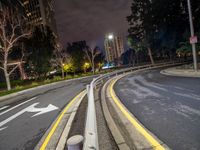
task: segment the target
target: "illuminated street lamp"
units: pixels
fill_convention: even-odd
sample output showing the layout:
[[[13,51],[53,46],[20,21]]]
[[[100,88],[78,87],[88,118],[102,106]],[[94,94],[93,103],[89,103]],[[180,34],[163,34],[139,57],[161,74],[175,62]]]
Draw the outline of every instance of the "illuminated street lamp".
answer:
[[[108,37],[109,40],[112,40],[114,36],[112,35],[114,34],[109,34]]]
[[[89,69],[90,65],[88,62],[85,62],[83,66],[84,72],[85,74],[86,72],[86,70]]]

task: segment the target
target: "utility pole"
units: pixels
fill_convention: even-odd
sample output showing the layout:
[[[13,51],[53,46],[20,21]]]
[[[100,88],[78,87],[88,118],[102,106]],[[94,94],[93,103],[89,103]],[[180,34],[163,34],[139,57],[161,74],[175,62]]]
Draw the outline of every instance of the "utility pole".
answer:
[[[191,45],[192,45],[193,59],[194,66],[194,70],[197,71],[197,61],[196,48],[195,44],[197,41],[196,39],[195,42],[191,42],[192,40],[191,41],[192,38],[196,38],[194,35],[194,30],[192,16],[191,5],[190,0],[187,0],[188,6],[189,17],[190,27],[191,34],[190,41]]]

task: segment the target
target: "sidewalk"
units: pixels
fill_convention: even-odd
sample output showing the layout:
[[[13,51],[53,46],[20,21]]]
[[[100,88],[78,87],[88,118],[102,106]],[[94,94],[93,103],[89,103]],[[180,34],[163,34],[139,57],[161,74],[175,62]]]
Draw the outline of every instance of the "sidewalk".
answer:
[[[200,79],[200,64],[198,64],[199,68],[198,66],[199,70],[197,72],[193,71],[195,70],[193,69],[191,63],[190,65],[176,66],[178,67],[169,68],[161,71],[160,73],[165,75],[174,76],[190,77],[199,77]]]

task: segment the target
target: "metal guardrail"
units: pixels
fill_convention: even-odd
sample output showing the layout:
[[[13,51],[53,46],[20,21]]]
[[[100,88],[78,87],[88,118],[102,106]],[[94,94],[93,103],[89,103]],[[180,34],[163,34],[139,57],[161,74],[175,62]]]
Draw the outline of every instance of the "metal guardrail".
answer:
[[[96,114],[95,106],[94,95],[94,84],[95,80],[94,78],[90,85],[87,86],[88,103],[87,114],[85,129],[85,140],[83,150],[97,150],[99,149],[98,144],[98,136],[97,131]]]
[[[162,66],[164,67],[166,64],[166,66],[171,64],[172,65],[179,65],[184,63],[170,62],[168,63],[162,63],[151,65],[145,65],[136,67],[132,67],[123,69],[109,73],[102,75],[94,79],[93,80],[87,87],[88,103],[87,113],[86,120],[85,129],[85,133],[84,137],[85,137],[83,148],[83,150],[99,150],[98,139],[97,127],[96,114],[95,106],[94,93],[94,88],[98,85],[103,84],[104,80],[111,77],[125,73],[134,71],[147,68],[152,68]]]

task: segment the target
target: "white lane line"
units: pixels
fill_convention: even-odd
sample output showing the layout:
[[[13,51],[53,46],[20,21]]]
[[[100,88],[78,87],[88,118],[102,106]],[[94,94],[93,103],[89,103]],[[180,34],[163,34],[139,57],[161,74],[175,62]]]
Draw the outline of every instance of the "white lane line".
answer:
[[[37,98],[38,97],[34,97],[30,99],[15,106],[5,111],[0,113],[0,116],[18,107],[24,104],[33,100]]]
[[[0,111],[9,107],[10,106],[5,106],[3,107],[2,108],[1,106]]]
[[[2,127],[4,128],[0,128],[0,132],[1,131],[7,128],[8,127]]]

